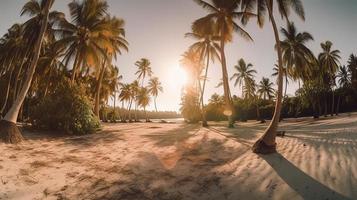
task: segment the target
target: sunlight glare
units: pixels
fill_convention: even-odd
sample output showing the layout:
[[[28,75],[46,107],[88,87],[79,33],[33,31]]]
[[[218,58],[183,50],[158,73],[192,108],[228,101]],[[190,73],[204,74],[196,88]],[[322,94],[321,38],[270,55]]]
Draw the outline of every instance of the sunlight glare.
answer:
[[[174,89],[181,90],[187,82],[187,74],[185,70],[181,67],[178,65],[176,65],[170,72],[170,84],[173,90]]]

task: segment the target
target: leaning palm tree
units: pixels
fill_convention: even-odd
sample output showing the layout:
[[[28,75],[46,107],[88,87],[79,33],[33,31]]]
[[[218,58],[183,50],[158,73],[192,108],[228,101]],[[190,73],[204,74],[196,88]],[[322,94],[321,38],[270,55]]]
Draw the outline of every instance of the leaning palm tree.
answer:
[[[329,79],[330,79],[329,83],[331,84],[332,95],[332,99],[331,116],[333,116],[335,104],[334,101],[335,97],[334,93],[335,79],[335,75],[338,69],[339,58],[340,59],[341,59],[339,50],[332,50],[332,42],[328,41],[324,42],[326,43],[321,43],[321,47],[323,51],[323,52],[319,54],[318,59],[323,71],[327,74],[329,75]]]
[[[273,84],[274,83],[270,82],[269,78],[267,78],[263,77],[261,81],[259,83],[258,88],[258,92],[261,98],[263,97],[264,100],[272,100],[273,97],[275,92],[273,88]]]
[[[151,77],[153,73],[151,68],[150,65],[151,64],[149,60],[147,58],[143,58],[141,59],[134,64],[138,67],[137,73],[136,71],[135,75],[137,75],[139,80],[140,78],[142,81],[141,87],[145,86],[144,85],[144,81],[147,76],[150,77]]]
[[[304,20],[305,16],[304,9],[301,0],[290,0],[286,1],[280,0],[247,0],[242,2],[245,11],[252,12],[255,8],[257,12],[257,20],[260,27],[264,26],[264,18],[268,12],[268,18],[272,25],[273,30],[275,39],[278,58],[279,73],[278,78],[278,89],[277,93],[276,104],[273,117],[268,127],[265,131],[261,138],[257,140],[252,149],[256,153],[260,153],[267,154],[276,152],[276,139],[277,131],[281,113],[283,93],[283,55],[281,46],[280,41],[278,26],[275,20],[274,13],[275,3],[283,19],[286,19],[288,22],[288,17],[291,12],[292,8],[298,16]],[[243,16],[242,22],[244,23],[248,22],[249,16]]]
[[[257,72],[256,70],[252,69],[253,67],[254,66],[250,63],[246,63],[242,57],[238,62],[238,65],[235,65],[234,67],[236,71],[230,79],[231,80],[235,80],[234,86],[238,86],[237,85],[242,88],[242,98],[244,95],[244,87],[247,87],[247,83],[248,85],[250,82],[250,80],[254,79],[254,74],[258,73]]]
[[[150,94],[149,90],[145,87],[141,88],[140,88],[138,92],[137,97],[138,105],[142,107],[144,110],[145,114],[146,122],[150,122],[149,121],[147,114],[146,108],[150,103],[151,99],[150,98]]]
[[[229,122],[228,127],[234,127],[233,112],[234,111],[229,85],[229,81],[226,60],[225,51],[225,47],[226,43],[231,42],[233,37],[233,32],[237,32],[246,39],[252,40],[251,36],[240,26],[233,19],[240,19],[244,16],[252,16],[252,14],[247,12],[243,12],[237,11],[239,8],[239,2],[235,0],[211,0],[211,3],[207,2],[203,0],[194,0],[197,4],[201,6],[209,12],[208,15],[195,21],[194,24],[198,27],[213,26],[217,30],[220,37],[220,55],[222,68],[222,72],[224,93],[226,105],[225,113],[229,118]]]
[[[24,83],[17,98],[15,100],[10,109],[5,116],[3,120],[0,121],[0,137],[4,142],[9,143],[17,143],[22,141],[22,137],[21,133],[17,127],[16,124],[20,108],[28,92],[31,85],[32,79],[36,69],[37,63],[39,58],[43,40],[47,29],[48,21],[49,11],[53,3],[53,0],[43,0],[39,3],[37,2],[41,10],[40,15],[34,17],[40,18],[39,22],[40,24],[40,30],[38,34],[34,43],[33,44],[33,52],[31,62],[28,69],[25,79]],[[23,9],[27,9],[26,6],[30,3],[26,3]]]
[[[202,112],[202,124],[205,128],[206,127],[208,126],[207,122],[206,117],[203,99],[204,94],[205,90],[208,72],[210,61],[210,59],[213,63],[215,59],[219,59],[218,50],[219,52],[219,43],[218,45],[219,37],[213,27],[214,26],[209,25],[202,27],[197,27],[197,24],[193,24],[192,27],[192,33],[186,33],[185,36],[193,38],[196,42],[190,46],[190,49],[194,51],[199,53],[200,55],[201,60],[205,59],[206,61],[205,72],[203,78],[202,89],[201,87],[200,101]]]
[[[150,79],[148,84],[148,88],[149,92],[154,98],[154,103],[156,112],[158,112],[157,107],[156,101],[157,97],[160,92],[163,92],[163,86],[162,88],[161,83],[158,78],[159,77],[154,77]]]

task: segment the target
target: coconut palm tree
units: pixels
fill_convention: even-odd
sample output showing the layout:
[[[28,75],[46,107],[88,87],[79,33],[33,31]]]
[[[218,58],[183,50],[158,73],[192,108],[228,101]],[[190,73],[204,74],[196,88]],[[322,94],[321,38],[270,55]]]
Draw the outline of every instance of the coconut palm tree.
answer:
[[[103,43],[99,44],[102,45],[101,49],[105,49],[106,54],[110,57],[116,58],[116,54],[120,54],[122,53],[122,49],[128,51],[128,43],[125,39],[124,20],[113,17],[114,18],[110,18],[104,19],[110,21],[108,22],[111,26],[111,28],[105,34],[105,36],[109,42],[104,44],[103,46]],[[104,74],[108,65],[110,65],[112,59],[107,56],[103,56],[102,66],[99,71],[99,75],[97,79],[96,89],[95,96],[95,107],[94,112],[98,117],[99,115],[100,93],[101,88]]]
[[[283,40],[281,43],[283,62],[289,72],[292,76],[291,77],[295,80],[299,79],[304,80],[308,79],[309,75],[312,71],[313,66],[316,64],[315,57],[310,49],[306,46],[306,42],[313,41],[313,37],[310,33],[306,32],[299,33],[295,27],[294,23],[288,23],[287,29],[283,28],[280,30],[283,36]]]
[[[162,88],[161,83],[158,78],[159,77],[154,77],[150,79],[148,84],[148,88],[149,92],[154,98],[154,103],[156,112],[158,112],[157,107],[156,101],[157,97],[160,92],[163,92],[163,86]]]
[[[338,115],[340,106],[341,97],[346,89],[350,87],[351,85],[351,74],[347,67],[345,66],[340,66],[339,69],[338,74],[337,72],[336,78],[338,79],[338,83],[340,88],[340,92],[339,92],[337,104],[336,111],[336,115]]]
[[[123,119],[128,118],[129,121],[131,121],[131,114],[130,112],[133,99],[133,94],[131,84],[123,84],[121,88],[121,90],[119,94],[119,98],[124,104],[126,101],[127,105],[127,109],[126,107],[127,112],[128,112],[126,117]]]
[[[141,79],[142,81],[141,87],[145,86],[144,85],[144,81],[147,76],[150,77],[151,77],[153,73],[151,68],[150,65],[151,64],[149,60],[146,58],[141,58],[140,60],[135,63],[135,64],[138,68],[137,72],[134,74],[138,76],[138,79]]]
[[[262,96],[264,100],[272,100],[273,97],[275,92],[273,88],[273,84],[274,83],[270,82],[269,78],[267,78],[263,77],[261,81],[259,83],[258,88],[258,92],[260,96],[260,99]]]
[[[197,4],[201,6],[210,13],[208,15],[195,21],[194,24],[198,27],[213,26],[217,31],[220,38],[220,55],[222,68],[222,72],[224,93],[226,105],[226,109],[225,113],[229,118],[229,122],[228,126],[233,127],[234,122],[233,117],[233,113],[234,109],[233,107],[229,85],[229,80],[228,76],[226,60],[225,51],[225,47],[226,43],[231,42],[233,37],[233,32],[237,32],[244,38],[248,40],[252,40],[251,36],[240,26],[233,20],[240,19],[244,16],[253,16],[253,14],[243,11],[244,12],[238,11],[239,7],[239,2],[235,0],[211,0],[211,3],[201,0],[194,0]]]
[[[353,88],[357,88],[357,56],[353,54],[351,54],[348,61],[348,70],[350,71],[351,75],[351,80]]]
[[[85,0],[83,1],[73,1],[68,4],[70,12],[71,23],[64,19],[61,22],[58,30],[61,34],[61,38],[58,42],[67,47],[65,59],[67,66],[72,60],[73,63],[71,79],[73,84],[83,67],[88,66],[94,67],[98,65],[102,59],[102,58],[107,56],[106,51],[109,45],[112,41],[106,36],[112,36],[113,26],[110,20],[106,20],[108,7],[107,1],[97,0]],[[104,45],[107,48],[103,48]]]
[[[285,82],[284,97],[287,97],[287,88],[289,83],[289,79],[291,76],[287,69],[287,68],[284,67],[283,70],[283,77],[285,78]],[[273,70],[273,72],[271,76],[273,77],[277,77],[279,73],[279,68],[277,64],[275,64]],[[278,79],[276,79],[276,84],[278,83]],[[292,70],[291,73],[294,73]]]
[[[332,94],[332,99],[331,116],[333,116],[335,104],[334,101],[335,97],[334,93],[335,79],[335,75],[338,69],[339,65],[338,66],[339,60],[340,59],[341,59],[339,50],[332,50],[332,42],[328,41],[325,42],[320,44],[323,51],[319,54],[318,59],[323,71],[327,74],[329,75],[330,80],[329,82],[331,86]]]
[[[236,71],[230,79],[231,80],[235,80],[234,86],[238,86],[237,85],[242,88],[242,98],[244,95],[244,87],[248,87],[247,85],[251,83],[254,78],[254,77],[257,72],[256,70],[252,69],[253,67],[254,66],[250,63],[246,63],[242,57],[238,62],[238,65],[235,65],[234,67]]]
[[[205,73],[203,77],[203,81],[201,91],[200,97],[200,101],[202,113],[202,124],[205,128],[206,127],[208,126],[207,122],[206,117],[203,99],[207,78],[210,60],[211,60],[213,63],[215,59],[219,59],[219,53],[218,55],[219,47],[219,43],[218,45],[219,37],[214,29],[213,25],[209,25],[201,27],[197,27],[197,24],[193,24],[192,27],[192,33],[186,33],[185,36],[188,37],[192,38],[197,41],[196,42],[190,46],[190,49],[197,52],[201,54],[200,55],[201,60],[206,59],[206,62]]]
[[[42,42],[46,32],[48,23],[49,11],[53,3],[53,0],[42,0],[41,3],[37,2],[41,11],[41,15],[34,16],[40,19],[39,21],[40,25],[40,29],[37,36],[34,36],[36,39],[33,45],[33,52],[30,65],[27,72],[24,83],[18,96],[15,100],[9,111],[8,111],[3,120],[0,121],[0,137],[4,142],[11,143],[17,143],[22,141],[22,137],[21,133],[16,125],[18,114],[21,106],[24,100],[31,85],[32,79],[35,72],[38,60],[40,55],[40,51],[42,46]],[[27,10],[27,5],[26,3],[23,10]]]
[[[275,108],[273,117],[268,127],[265,131],[261,138],[254,144],[252,150],[256,153],[260,153],[267,154],[276,152],[276,138],[278,125],[279,123],[282,105],[283,91],[283,70],[284,66],[283,59],[283,54],[280,42],[278,27],[274,15],[274,4],[278,4],[276,6],[282,18],[288,20],[289,15],[291,12],[291,8],[301,19],[305,20],[305,15],[303,5],[301,0],[291,0],[287,1],[277,0],[247,0],[242,2],[245,11],[250,12],[256,9],[257,15],[257,21],[259,26],[262,27],[264,24],[264,19],[267,13],[268,14],[268,18],[271,23],[273,29],[276,45],[276,49],[278,57],[279,74],[278,77],[278,88]],[[246,15],[242,18],[243,24],[247,22],[250,16]]]
[[[7,79],[7,86],[3,89],[7,90],[4,92],[5,96],[3,104],[0,108],[0,120],[2,117],[2,113],[4,112],[8,102],[10,93],[10,89],[13,81],[12,81],[14,73],[17,69],[17,60],[19,59],[21,51],[23,51],[23,27],[19,24],[14,24],[8,31],[0,40],[0,50],[1,54],[0,59],[0,78],[4,80]]]
[[[149,90],[145,87],[143,87],[139,89],[137,96],[138,105],[141,106],[144,110],[145,114],[146,122],[150,122],[149,121],[147,114],[146,107],[150,104],[151,98],[150,99],[150,94]]]
[[[132,101],[133,104],[134,102],[134,121],[136,122],[140,121],[138,119],[137,113],[139,104],[138,106],[138,93],[140,89],[139,82],[138,80],[134,80],[131,84]]]
[[[242,96],[243,95],[242,97],[247,100],[253,100],[255,96],[256,90],[256,84],[254,79],[252,78],[247,78],[245,81],[245,83],[243,87],[242,94],[243,92]]]

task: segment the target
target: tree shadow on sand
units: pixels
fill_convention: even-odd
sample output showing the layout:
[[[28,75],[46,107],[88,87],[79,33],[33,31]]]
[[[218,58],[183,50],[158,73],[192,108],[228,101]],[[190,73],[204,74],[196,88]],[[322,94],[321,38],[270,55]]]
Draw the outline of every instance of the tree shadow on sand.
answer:
[[[304,172],[294,165],[280,154],[276,153],[271,155],[261,155],[261,158],[265,160],[286,184],[287,184],[294,190],[304,199],[312,199],[310,200],[322,199],[345,200],[349,200],[349,198],[344,196],[341,194],[333,190],[319,182]]]

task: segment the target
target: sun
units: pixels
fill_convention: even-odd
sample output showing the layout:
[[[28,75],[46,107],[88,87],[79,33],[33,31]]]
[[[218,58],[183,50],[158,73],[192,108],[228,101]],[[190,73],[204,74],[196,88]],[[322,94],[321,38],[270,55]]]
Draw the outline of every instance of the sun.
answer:
[[[170,77],[169,75],[170,80],[169,80],[171,88],[177,90],[175,89],[180,90],[184,87],[183,86],[187,83],[187,79],[188,80],[186,71],[181,67],[179,65],[175,65],[170,72]]]

